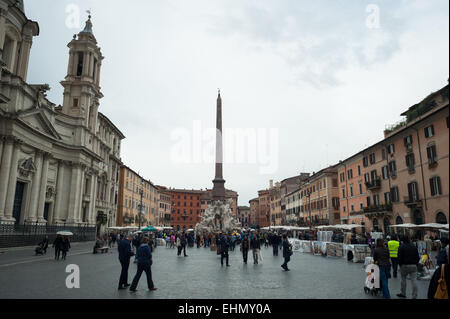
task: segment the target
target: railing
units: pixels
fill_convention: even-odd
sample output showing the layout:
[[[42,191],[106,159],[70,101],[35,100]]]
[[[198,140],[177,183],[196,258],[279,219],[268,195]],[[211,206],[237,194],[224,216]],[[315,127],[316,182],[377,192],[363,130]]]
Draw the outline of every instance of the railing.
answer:
[[[368,213],[379,212],[387,211],[392,212],[392,204],[385,204],[383,205],[373,205],[368,207],[364,207],[363,210],[364,213]]]
[[[381,187],[381,179],[377,178],[378,179],[373,180],[370,182],[366,182],[365,184],[367,188],[367,189],[371,190],[372,189],[376,189]]]
[[[96,227],[84,225],[79,225],[75,226],[62,224],[63,225],[44,225],[36,223],[37,224],[18,224],[14,225],[4,224],[0,225],[0,248],[28,246],[36,245],[46,236],[48,236],[50,244],[56,237],[56,233],[60,231],[69,231],[73,233],[73,236],[70,236],[70,241],[75,242],[94,241],[96,236]]]
[[[437,160],[433,157],[434,158],[429,158],[428,161],[428,166],[431,168],[435,167],[436,165],[437,167]]]
[[[404,197],[404,201],[405,205],[410,206],[416,205],[420,205],[422,202],[422,201],[418,196],[416,197]]]

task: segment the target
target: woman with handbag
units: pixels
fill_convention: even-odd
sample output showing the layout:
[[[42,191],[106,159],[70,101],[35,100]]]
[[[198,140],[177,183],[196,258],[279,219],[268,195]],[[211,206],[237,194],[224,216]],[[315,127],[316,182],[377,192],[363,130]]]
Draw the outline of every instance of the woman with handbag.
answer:
[[[428,299],[448,299],[448,289],[449,285],[448,278],[448,261],[449,263],[448,252],[447,254],[447,259],[442,261],[443,262],[435,271],[430,281],[430,284],[428,290]]]

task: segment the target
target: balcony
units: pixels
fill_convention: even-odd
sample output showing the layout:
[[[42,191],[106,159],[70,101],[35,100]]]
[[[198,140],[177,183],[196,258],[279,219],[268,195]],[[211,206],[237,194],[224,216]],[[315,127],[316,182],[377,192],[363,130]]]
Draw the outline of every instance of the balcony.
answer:
[[[436,159],[434,158],[429,158],[428,160],[428,164],[429,168],[435,168],[438,164]]]
[[[381,180],[380,178],[376,178],[378,179],[373,180],[370,182],[366,182],[365,184],[367,189],[370,190],[375,190],[380,188],[381,186]]]
[[[415,197],[404,197],[404,204],[409,207],[417,206],[420,207],[422,206],[422,200],[417,196]]]
[[[392,212],[392,204],[384,204],[382,205],[372,205],[368,207],[364,207],[363,210],[364,213],[380,212],[384,211],[388,211]]]

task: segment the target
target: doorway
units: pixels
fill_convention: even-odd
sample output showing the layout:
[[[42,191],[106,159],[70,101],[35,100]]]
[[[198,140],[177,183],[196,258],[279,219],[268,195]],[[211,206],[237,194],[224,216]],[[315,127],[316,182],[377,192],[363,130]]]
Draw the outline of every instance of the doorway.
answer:
[[[16,186],[16,190],[14,199],[13,210],[13,216],[15,219],[15,223],[17,226],[20,222],[21,217],[22,205],[23,198],[25,187],[25,183],[21,182],[17,182]]]
[[[46,221],[48,221],[49,215],[49,211],[51,203],[45,203],[44,209],[44,213],[43,216]]]

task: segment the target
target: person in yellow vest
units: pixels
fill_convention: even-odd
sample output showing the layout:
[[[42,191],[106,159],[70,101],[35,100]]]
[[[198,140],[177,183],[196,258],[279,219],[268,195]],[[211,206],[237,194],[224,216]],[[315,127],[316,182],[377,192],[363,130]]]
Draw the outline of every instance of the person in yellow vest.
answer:
[[[391,261],[393,270],[393,277],[397,279],[398,259],[398,251],[400,243],[399,244],[398,238],[396,234],[394,234],[391,239],[388,243],[388,248]]]

